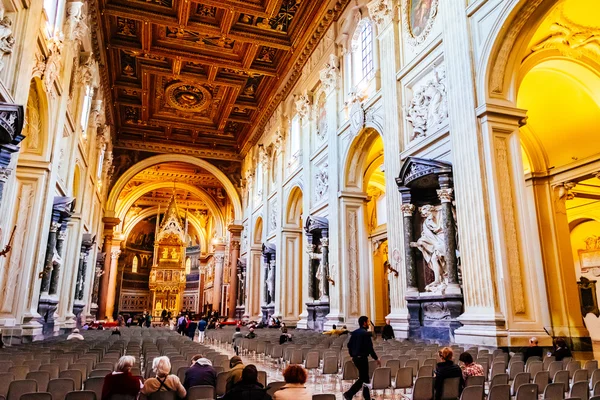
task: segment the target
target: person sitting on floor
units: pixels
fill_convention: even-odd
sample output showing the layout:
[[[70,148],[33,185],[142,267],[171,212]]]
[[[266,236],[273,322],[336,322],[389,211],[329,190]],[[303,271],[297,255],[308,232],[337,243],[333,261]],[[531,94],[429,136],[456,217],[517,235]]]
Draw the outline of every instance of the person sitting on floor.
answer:
[[[229,373],[227,379],[226,390],[229,391],[237,384],[242,380],[242,373],[245,366],[244,365],[241,358],[239,356],[235,356],[230,359],[230,365],[229,363],[230,368]]]
[[[258,382],[258,371],[254,365],[247,365],[242,372],[242,377],[241,381],[222,397],[222,400],[271,400],[271,396],[267,394],[266,390],[262,384]]]
[[[141,393],[148,396],[156,392],[163,391],[175,391],[178,397],[184,399],[187,393],[187,392],[181,383],[177,375],[170,374],[171,368],[171,364],[169,358],[165,356],[154,358],[152,365],[153,370],[157,377],[150,378],[145,381]]]
[[[137,398],[141,388],[143,387],[141,377],[132,375],[131,370],[135,363],[135,358],[132,356],[122,356],[117,362],[115,371],[105,376],[102,391],[101,400],[110,400],[113,395],[121,395],[130,396]]]
[[[287,342],[291,342],[292,340],[292,335],[289,333],[288,332],[286,327],[282,328],[282,332],[279,339],[279,344],[281,345]]]
[[[67,340],[84,340],[84,337],[79,333],[79,329],[75,328],[77,329],[73,329],[72,333],[67,336]]]
[[[572,357],[572,354],[570,350],[567,346],[565,339],[561,338],[557,338],[555,342],[555,349],[553,353],[550,355],[554,356],[556,361],[562,361],[566,357]]]
[[[195,355],[192,359],[192,365],[186,371],[183,386],[187,391],[191,387],[199,385],[206,385],[215,387],[217,375],[215,370],[212,365],[212,362],[202,355]]]
[[[390,319],[386,319],[385,321],[385,325],[382,330],[382,334],[381,336],[383,340],[390,340],[395,339],[395,336],[393,328],[390,323]]]
[[[116,335],[121,336],[121,333],[118,327],[114,327],[116,328],[112,331],[111,335]]]
[[[456,378],[460,378],[459,387],[459,397],[464,385],[464,381],[461,368],[453,362],[453,350],[448,347],[444,347],[439,353],[439,357],[441,358],[442,362],[437,363],[435,374],[435,400],[441,400],[442,398],[443,384],[445,379]]]
[[[250,328],[249,331],[249,332],[246,336],[246,338],[251,339],[252,339],[256,338],[256,334],[254,332],[254,328]]]
[[[330,335],[337,336],[345,332],[343,331],[345,330],[343,329],[337,329],[337,327],[334,323],[334,325],[332,325],[332,329],[328,331],[324,331],[323,334],[326,335]],[[344,333],[347,333],[347,330],[346,332]]]
[[[459,361],[463,363],[462,370],[462,376],[466,383],[468,377],[473,376],[484,376],[484,371],[483,367],[479,364],[475,363],[471,354],[467,352],[463,352],[459,357]]]
[[[306,370],[300,365],[289,365],[283,373],[286,384],[279,390],[274,393],[273,400],[312,400],[312,393],[307,389],[305,385],[307,378]]]

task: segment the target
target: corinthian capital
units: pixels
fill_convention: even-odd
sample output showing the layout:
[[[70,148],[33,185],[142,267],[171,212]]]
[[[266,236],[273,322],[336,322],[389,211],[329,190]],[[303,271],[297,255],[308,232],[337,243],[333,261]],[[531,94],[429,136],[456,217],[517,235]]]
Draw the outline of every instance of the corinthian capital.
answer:
[[[309,95],[307,91],[305,90],[303,94],[297,96],[295,103],[296,109],[300,117],[303,118],[309,116],[310,111],[311,107],[311,103]]]
[[[450,203],[452,202],[453,190],[452,188],[447,188],[445,189],[441,189],[437,190],[437,194],[442,203]]]
[[[121,252],[121,250],[115,250],[111,251],[111,260],[115,260],[118,259],[119,256]]]
[[[380,28],[386,26],[393,18],[395,5],[393,0],[375,0],[368,3],[369,14],[373,20]]]
[[[403,216],[408,217],[412,216],[414,212],[415,208],[416,207],[412,204],[402,204],[401,207],[400,207],[403,214]]]

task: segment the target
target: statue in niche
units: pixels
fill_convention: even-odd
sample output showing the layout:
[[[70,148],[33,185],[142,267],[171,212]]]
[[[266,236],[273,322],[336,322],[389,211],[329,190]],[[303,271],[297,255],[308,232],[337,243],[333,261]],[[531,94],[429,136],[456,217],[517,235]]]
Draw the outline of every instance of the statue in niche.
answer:
[[[150,282],[155,282],[156,280],[156,271],[152,270],[154,271],[151,271],[150,276]]]
[[[274,266],[270,265],[270,262],[268,265],[267,277],[266,281],[267,287],[267,292],[269,297],[270,303],[274,303]]]
[[[426,292],[443,293],[446,286],[446,280],[448,273],[445,257],[446,250],[443,227],[442,227],[438,216],[439,212],[439,208],[431,205],[426,205],[419,208],[420,213],[423,218],[422,230],[421,237],[415,242],[410,243],[411,247],[415,247],[422,253],[427,265],[434,273],[434,281],[429,284],[425,287]]]
[[[177,252],[174,248],[171,252],[171,258],[173,259],[177,259]]]
[[[164,259],[168,259],[169,255],[169,251],[168,248],[164,248],[162,254],[162,258]]]
[[[322,260],[320,260],[318,268],[315,274],[319,298],[320,300],[324,295],[326,293],[323,293],[322,286],[322,281],[323,279],[327,279],[325,269]]]

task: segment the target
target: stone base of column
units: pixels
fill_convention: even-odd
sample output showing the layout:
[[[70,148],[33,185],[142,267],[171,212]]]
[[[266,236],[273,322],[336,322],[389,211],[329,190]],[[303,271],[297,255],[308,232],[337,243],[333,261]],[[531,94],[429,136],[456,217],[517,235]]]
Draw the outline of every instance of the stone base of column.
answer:
[[[245,307],[243,306],[237,306],[235,310],[235,319],[239,321],[243,320],[244,315],[245,311]]]
[[[40,298],[38,306],[38,311],[41,317],[40,322],[43,326],[43,334],[46,336],[54,336],[54,328],[55,322],[54,317],[58,304],[58,299],[50,296],[46,294],[46,295],[43,294]]]
[[[504,318],[501,314],[492,312],[483,312],[479,313],[471,312],[461,315],[457,320],[464,325],[454,331],[454,341],[459,344],[497,347],[509,345],[508,334],[506,327]]]
[[[40,321],[40,314],[34,314],[32,315],[27,315],[25,316],[21,325],[21,341],[24,343],[28,343],[36,341],[44,340],[43,325]]]
[[[99,306],[93,302],[90,307],[90,309],[89,314],[86,314],[85,322],[89,323],[93,323],[96,320]]]
[[[393,328],[395,337],[397,339],[405,339],[409,338],[409,325],[410,321],[408,313],[404,314],[400,313],[390,313],[384,318],[390,320],[390,324]]]
[[[330,310],[330,305],[328,301],[324,302],[322,301],[314,302],[315,312],[314,330],[320,332],[324,332],[324,327],[327,321],[327,316]]]
[[[73,306],[73,312],[74,316],[75,324],[77,327],[81,327],[83,322],[82,313],[85,306],[85,303],[79,302],[75,302]]]
[[[331,330],[333,327],[333,325],[340,326],[347,325],[348,330],[352,330],[350,326],[357,326],[357,320],[354,324],[349,324],[344,315],[337,311],[330,311],[330,313],[326,316],[326,320],[323,327],[324,331]]]
[[[262,317],[261,319],[262,323],[268,326],[269,321],[270,317],[274,315],[275,311],[275,307],[272,303],[271,305],[261,306]]]
[[[407,305],[410,316],[409,329],[410,337],[445,342],[453,342],[455,332],[461,325],[458,318],[461,314],[463,306],[463,299],[461,294],[452,295],[448,294],[421,293],[417,296],[406,296]]]
[[[296,328],[299,329],[308,329],[308,319],[307,321],[308,313],[305,311],[299,315],[299,319],[296,324]]]

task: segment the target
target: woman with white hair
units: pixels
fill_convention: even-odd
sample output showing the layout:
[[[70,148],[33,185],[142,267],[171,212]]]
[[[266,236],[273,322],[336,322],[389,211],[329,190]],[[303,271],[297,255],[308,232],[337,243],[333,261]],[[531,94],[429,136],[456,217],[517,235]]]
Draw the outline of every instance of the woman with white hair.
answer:
[[[170,374],[171,366],[169,358],[165,356],[154,358],[152,367],[157,377],[147,379],[144,383],[141,393],[147,395],[160,391],[176,391],[178,398],[185,398],[187,393],[181,382],[177,375]]]
[[[135,363],[135,358],[132,356],[122,356],[115,365],[115,371],[105,376],[104,381],[101,400],[109,400],[114,395],[118,395],[131,396],[132,399],[136,399],[140,390],[143,386],[140,376],[134,376],[131,374],[131,370]]]

